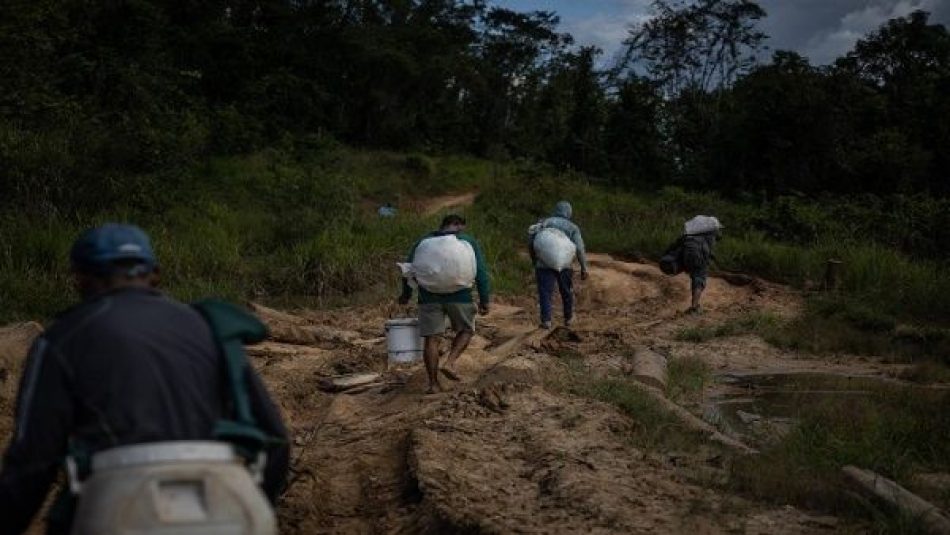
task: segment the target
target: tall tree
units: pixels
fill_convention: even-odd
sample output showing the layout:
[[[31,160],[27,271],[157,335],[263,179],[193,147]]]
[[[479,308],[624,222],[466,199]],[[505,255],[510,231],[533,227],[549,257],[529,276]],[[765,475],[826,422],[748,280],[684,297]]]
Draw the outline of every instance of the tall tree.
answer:
[[[887,120],[883,130],[868,140],[868,171],[887,170],[898,189],[912,191],[922,187],[935,193],[950,194],[950,181],[946,177],[946,170],[950,168],[950,53],[950,35],[944,25],[930,24],[928,12],[916,11],[908,16],[888,21],[877,31],[858,41],[853,51],[836,63],[837,69],[858,77],[881,92],[887,100]],[[880,161],[879,157],[885,154],[887,162]],[[877,180],[887,180],[879,174]]]
[[[631,31],[630,36],[625,42],[626,49],[616,67],[618,71],[642,69],[671,96],[688,89],[705,92],[729,86],[755,63],[756,53],[766,35],[757,29],[756,23],[767,14],[754,0],[699,0],[694,2],[662,0],[653,0],[655,16]]]

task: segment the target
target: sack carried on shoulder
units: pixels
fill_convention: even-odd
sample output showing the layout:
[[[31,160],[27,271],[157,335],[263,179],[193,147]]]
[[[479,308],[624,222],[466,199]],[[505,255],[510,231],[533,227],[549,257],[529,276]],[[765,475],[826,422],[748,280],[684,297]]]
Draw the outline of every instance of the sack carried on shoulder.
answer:
[[[685,222],[684,227],[684,234],[689,235],[705,234],[718,231],[723,228],[717,217],[709,216],[699,215]]]
[[[472,287],[476,276],[477,266],[474,250],[471,244],[452,235],[425,238],[417,247],[411,264],[399,263],[403,276],[430,292],[440,294],[448,294]]]
[[[560,230],[555,228],[547,227],[539,230],[534,238],[533,245],[535,253],[545,267],[559,271],[571,267],[576,253],[576,245]]]

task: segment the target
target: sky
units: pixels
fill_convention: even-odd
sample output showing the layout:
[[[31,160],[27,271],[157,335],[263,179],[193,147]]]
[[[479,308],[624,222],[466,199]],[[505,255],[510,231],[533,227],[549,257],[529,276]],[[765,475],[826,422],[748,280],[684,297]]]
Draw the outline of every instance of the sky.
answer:
[[[758,0],[769,16],[759,23],[761,30],[771,37],[764,43],[772,50],[793,50],[807,57],[816,65],[828,64],[851,50],[856,41],[892,18],[906,15],[918,9],[931,12],[931,21],[950,26],[950,0]],[[608,58],[619,50],[631,24],[641,23],[649,18],[651,0],[494,0],[494,4],[520,11],[538,10],[555,11],[561,16],[561,29],[572,34],[580,45],[597,45]]]

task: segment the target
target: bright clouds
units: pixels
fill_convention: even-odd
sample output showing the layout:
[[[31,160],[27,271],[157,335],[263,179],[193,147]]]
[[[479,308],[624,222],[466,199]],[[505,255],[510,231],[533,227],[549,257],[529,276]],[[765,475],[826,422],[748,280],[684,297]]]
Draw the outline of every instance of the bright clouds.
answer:
[[[770,38],[765,42],[770,49],[794,50],[810,58],[813,64],[826,64],[851,50],[856,41],[891,18],[905,16],[918,9],[932,12],[931,22],[946,24],[950,23],[950,0],[758,0],[769,16],[761,22],[761,28]],[[650,19],[652,0],[495,0],[495,4],[517,10],[541,10],[556,11],[561,17],[563,30],[572,34],[579,45],[594,45],[602,49],[608,59],[620,49],[631,25],[636,25]]]
[[[599,13],[584,19],[569,21],[564,21],[565,30],[573,35],[578,43],[584,45],[593,45],[602,49],[608,57],[617,51],[628,36],[631,25],[637,25],[649,19],[649,13],[645,12],[633,12],[620,15],[608,13]]]
[[[849,12],[842,17],[836,27],[820,32],[809,39],[801,52],[810,57],[813,63],[826,64],[850,51],[858,40],[879,27],[889,19],[906,16],[917,10],[933,11],[942,0],[901,0],[899,1],[881,1],[865,6],[861,9]]]

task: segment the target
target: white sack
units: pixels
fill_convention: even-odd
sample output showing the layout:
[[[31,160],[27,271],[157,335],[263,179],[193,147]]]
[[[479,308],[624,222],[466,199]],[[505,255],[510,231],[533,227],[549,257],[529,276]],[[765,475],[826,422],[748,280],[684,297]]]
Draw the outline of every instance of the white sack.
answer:
[[[538,258],[545,267],[559,271],[571,267],[576,253],[576,246],[561,230],[548,227],[540,230],[534,238],[533,247]]]
[[[688,235],[703,234],[713,232],[720,230],[722,226],[717,218],[710,216],[699,215],[687,221],[684,225],[684,233]]]
[[[416,248],[412,264],[400,263],[399,267],[412,286],[420,286],[431,293],[448,294],[472,287],[475,279],[477,267],[474,249],[468,242],[458,239],[454,234],[424,239]]]

